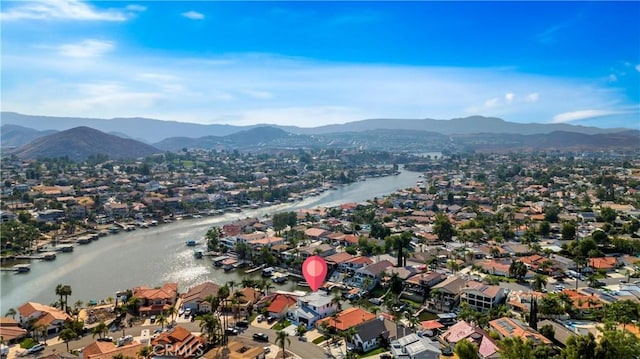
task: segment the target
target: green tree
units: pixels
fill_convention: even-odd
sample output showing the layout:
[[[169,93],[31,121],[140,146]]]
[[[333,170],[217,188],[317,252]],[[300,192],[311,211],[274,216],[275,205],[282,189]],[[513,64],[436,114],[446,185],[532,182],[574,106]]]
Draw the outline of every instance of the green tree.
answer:
[[[276,337],[275,341],[276,345],[280,346],[282,351],[282,359],[286,358],[286,353],[285,351],[286,345],[290,345],[290,340],[287,333],[283,331],[276,331]]]
[[[207,338],[209,343],[212,344],[216,343],[218,338],[218,334],[222,329],[220,321],[218,317],[211,314],[212,313],[208,313],[203,315],[199,325],[201,330],[201,332],[205,334]]]
[[[478,359],[478,347],[470,341],[464,339],[457,342],[454,348],[455,353],[459,359]]]
[[[444,242],[449,242],[455,234],[455,231],[452,225],[447,216],[439,212],[436,216],[434,227],[434,232],[438,237],[439,241]]]
[[[66,311],[68,311],[68,307],[67,303],[68,297],[72,294],[72,290],[70,286],[66,285],[58,284],[55,289],[55,293],[59,296],[60,300],[60,302],[61,310]]]
[[[510,276],[519,280],[523,279],[526,275],[527,271],[526,265],[520,261],[516,260],[513,260],[510,265],[509,270],[509,274]]]
[[[600,211],[600,218],[605,222],[613,224],[617,216],[616,211],[609,207],[602,207]]]
[[[640,340],[633,334],[626,330],[605,329],[595,349],[595,359],[609,359],[632,358],[640,358]]]
[[[94,338],[97,334],[99,338],[101,338],[108,333],[108,327],[105,322],[101,320],[98,324],[91,329],[92,335]]]
[[[562,240],[569,241],[574,240],[576,236],[576,225],[571,222],[567,222],[563,224],[561,232]]]
[[[74,330],[67,328],[65,329],[64,329],[59,333],[59,337],[66,345],[67,352],[69,352],[69,341],[73,340],[78,337],[77,333]]]
[[[561,353],[561,359],[583,359],[594,358],[595,349],[597,344],[594,336],[590,332],[586,335],[576,336],[572,336],[567,340],[565,349]]]
[[[532,283],[533,289],[537,291],[543,291],[543,289],[547,284],[547,277],[541,274],[535,274]]]
[[[15,314],[16,316],[17,312],[14,308],[9,308],[5,315],[7,317],[12,317],[12,319],[15,319]]]
[[[533,352],[534,350],[533,345],[528,339],[525,343],[518,335],[513,337],[506,337],[499,341],[498,345],[501,350],[500,353],[500,359],[535,359]]]

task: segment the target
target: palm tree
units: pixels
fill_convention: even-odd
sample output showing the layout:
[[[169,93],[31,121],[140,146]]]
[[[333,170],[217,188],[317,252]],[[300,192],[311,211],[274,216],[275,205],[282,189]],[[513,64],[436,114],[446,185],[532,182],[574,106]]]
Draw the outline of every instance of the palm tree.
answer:
[[[96,326],[92,328],[92,337],[95,337],[95,335],[98,335],[99,337],[100,338],[108,333],[108,327],[105,322],[101,320]]]
[[[230,289],[230,290],[231,295],[234,291],[234,287],[235,287],[237,283],[233,280],[229,280],[231,281],[227,281],[226,284]]]
[[[356,331],[355,327],[350,327],[350,328],[340,333],[343,338],[344,338],[345,342],[345,344],[350,344],[353,340],[353,339],[357,333],[358,334],[357,329]]]
[[[65,342],[66,346],[67,352],[69,352],[69,341],[70,341],[74,339],[78,337],[77,333],[73,330],[69,328],[67,328],[62,330],[59,334],[59,338]]]
[[[241,302],[241,299],[245,297],[244,293],[240,292],[241,291],[237,291],[233,294],[232,301],[235,305],[234,315],[234,319],[237,319],[239,312],[239,306]]]
[[[17,312],[14,308],[9,308],[6,314],[4,315],[7,317],[12,317],[12,319],[15,319],[15,314],[16,316]]]
[[[217,333],[222,329],[220,321],[218,317],[208,313],[202,317],[200,324],[200,328],[203,333],[205,333],[210,343],[214,343],[216,341]]]
[[[276,331],[276,336],[275,343],[281,347],[282,349],[283,356],[282,357],[283,359],[286,358],[285,346],[290,344],[290,340],[287,333],[283,331]]]
[[[171,323],[174,323],[175,321],[175,316],[178,312],[177,308],[176,308],[175,304],[171,304],[173,305],[170,305],[166,312],[170,317],[171,319]]]
[[[331,300],[331,304],[332,304],[336,305],[337,311],[341,311],[342,309],[341,298],[339,294],[337,293],[335,293]]]
[[[220,297],[212,295],[208,295],[204,300],[210,304],[211,308],[211,312],[215,312],[217,311],[220,304]]]
[[[275,288],[271,283],[270,281],[265,278],[262,278],[260,282],[260,288],[263,290],[264,294],[264,295],[268,295],[270,289],[274,289]]]
[[[153,348],[150,346],[143,346],[137,353],[140,358],[146,359],[153,355]]]
[[[162,314],[159,314],[156,319],[156,322],[161,324],[161,330],[165,329],[164,328],[164,324],[168,323],[167,322],[167,318]]]
[[[547,277],[543,275],[539,274],[535,274],[535,275],[532,282],[533,289],[537,291],[542,291],[542,289],[546,286],[547,282]]]

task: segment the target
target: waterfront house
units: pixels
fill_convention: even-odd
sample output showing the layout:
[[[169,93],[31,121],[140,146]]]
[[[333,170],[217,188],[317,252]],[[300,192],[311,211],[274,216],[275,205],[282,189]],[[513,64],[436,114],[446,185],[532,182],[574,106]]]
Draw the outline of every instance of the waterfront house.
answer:
[[[378,283],[380,282],[385,272],[388,268],[393,267],[393,263],[387,260],[382,260],[382,261],[368,265],[368,266],[356,270],[353,279],[355,285],[361,287],[368,281],[369,283],[369,287],[363,289],[368,290],[374,287]]]
[[[297,301],[297,297],[287,294],[276,293],[264,298],[259,302],[261,303],[265,302],[268,303],[267,311],[269,316],[277,318],[283,318],[288,312],[291,308],[295,307]]]
[[[328,317],[337,311],[337,303],[332,302],[332,297],[327,295],[321,291],[311,292],[304,296],[298,298],[296,307],[292,307],[287,314],[287,317],[296,323],[305,325],[307,328],[311,328],[317,320]]]
[[[211,304],[205,300],[209,296],[217,296],[220,286],[212,282],[208,281],[195,286],[185,293],[181,295],[182,299],[182,307],[185,309],[189,309],[195,312],[212,312]]]
[[[168,310],[170,306],[175,304],[178,294],[177,287],[178,289],[178,283],[165,283],[161,288],[137,287],[133,289],[133,296],[141,300],[141,305],[138,309],[142,315],[158,315]]]
[[[439,347],[439,343],[433,341],[427,337],[422,336],[412,333],[391,342],[389,347],[394,358],[401,359],[436,359],[440,358],[441,352]]]
[[[359,256],[343,262],[339,264],[338,269],[341,272],[352,272],[359,269],[364,267],[373,263],[373,261],[371,258],[363,256]]]
[[[354,256],[346,252],[339,252],[325,257],[325,260],[328,266],[329,271],[337,270],[339,266],[344,263],[354,258]]]
[[[272,247],[277,245],[281,245],[285,243],[285,239],[282,237],[265,237],[261,238],[253,239],[247,242],[252,248],[257,250],[262,248],[265,247]]]
[[[23,328],[31,317],[37,319],[33,327],[46,327],[48,334],[56,333],[61,330],[65,322],[69,322],[73,320],[69,315],[60,309],[34,302],[27,302],[18,308],[18,313],[20,316],[19,320]]]

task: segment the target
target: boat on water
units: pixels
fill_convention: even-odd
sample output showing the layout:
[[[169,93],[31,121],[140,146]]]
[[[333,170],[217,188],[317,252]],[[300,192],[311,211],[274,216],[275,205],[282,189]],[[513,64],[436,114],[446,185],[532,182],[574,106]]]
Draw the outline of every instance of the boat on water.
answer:
[[[222,261],[222,267],[225,272],[231,271],[236,268],[238,261],[236,258],[229,258]]]
[[[282,284],[286,283],[287,279],[288,279],[286,274],[280,273],[275,273],[272,277],[272,281],[277,284]]]
[[[186,245],[189,246],[196,246],[197,244],[198,243],[194,240],[188,240],[187,242],[186,240]]]
[[[202,249],[195,249],[194,252],[194,257],[197,259],[199,259],[203,258],[204,254],[205,251]]]
[[[265,277],[271,277],[273,274],[275,270],[273,267],[267,267],[262,270],[262,276]]]
[[[14,271],[18,273],[22,273],[29,272],[30,270],[30,264],[17,264],[12,267]]]

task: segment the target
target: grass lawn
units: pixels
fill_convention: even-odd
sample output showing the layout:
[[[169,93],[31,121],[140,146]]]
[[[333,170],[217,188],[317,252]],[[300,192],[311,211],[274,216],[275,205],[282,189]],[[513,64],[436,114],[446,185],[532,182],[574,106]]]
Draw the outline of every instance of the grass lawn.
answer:
[[[385,352],[388,351],[383,348],[377,348],[375,349],[370,351],[366,353],[359,355],[360,358],[362,358],[380,354]]]
[[[281,330],[291,325],[290,321],[289,321],[285,319],[285,320],[279,322],[274,325],[271,329],[276,330]]]
[[[312,343],[317,344],[318,344],[327,340],[327,337],[323,336],[322,336],[315,338],[312,342]]]

